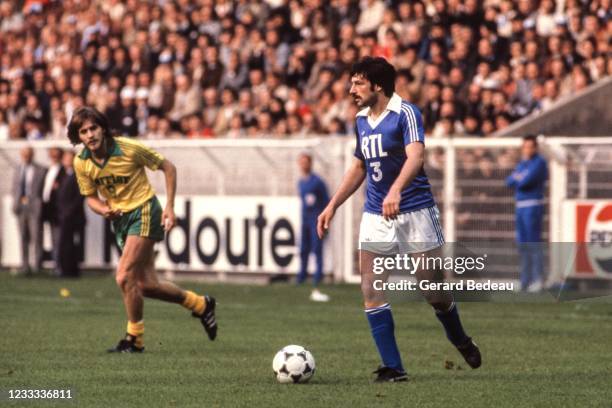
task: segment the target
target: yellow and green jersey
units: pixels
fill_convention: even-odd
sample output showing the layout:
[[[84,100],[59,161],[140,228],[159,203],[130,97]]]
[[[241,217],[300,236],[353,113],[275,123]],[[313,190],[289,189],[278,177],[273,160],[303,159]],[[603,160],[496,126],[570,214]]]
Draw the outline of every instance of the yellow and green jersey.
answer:
[[[103,164],[96,162],[93,158],[90,150],[86,148],[74,159],[74,167],[81,194],[87,196],[99,192],[108,202],[111,208],[126,212],[136,209],[153,197],[155,193],[146,175],[145,166],[152,170],[157,170],[164,160],[164,156],[133,139],[122,137],[115,137],[107,158]]]

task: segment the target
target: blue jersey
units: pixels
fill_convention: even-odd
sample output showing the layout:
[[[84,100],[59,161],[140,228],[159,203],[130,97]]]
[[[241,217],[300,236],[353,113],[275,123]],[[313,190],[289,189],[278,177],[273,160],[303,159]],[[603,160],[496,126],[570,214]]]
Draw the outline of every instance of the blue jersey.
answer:
[[[300,179],[298,183],[298,188],[302,205],[302,217],[305,219],[316,219],[328,203],[329,199],[327,188],[323,180],[317,175],[312,172],[309,176]]]
[[[515,189],[515,197],[518,204],[541,204],[544,197],[545,183],[548,177],[547,165],[545,159],[537,153],[531,159],[521,161],[511,175],[507,177],[506,182],[507,186]]]
[[[364,211],[375,214],[382,214],[382,204],[392,185],[397,178],[407,158],[405,148],[408,144],[416,142],[424,143],[424,130],[421,114],[415,106],[401,99],[400,95],[394,94],[390,99],[385,111],[374,122],[368,117],[369,107],[357,113],[356,122],[356,146],[354,155],[365,163],[367,175],[367,187]],[[429,181],[422,167],[412,182],[401,192],[400,213],[406,213],[433,206],[434,202]]]

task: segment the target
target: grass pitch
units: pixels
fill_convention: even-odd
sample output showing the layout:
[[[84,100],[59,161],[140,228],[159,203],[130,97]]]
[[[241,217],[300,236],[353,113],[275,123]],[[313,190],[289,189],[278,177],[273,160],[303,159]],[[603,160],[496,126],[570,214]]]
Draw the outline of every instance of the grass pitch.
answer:
[[[556,303],[462,303],[460,309],[465,327],[482,348],[484,363],[480,369],[471,371],[444,337],[442,328],[427,304],[394,302],[394,313],[398,342],[411,378],[406,384],[372,384],[370,373],[379,363],[363,312],[358,287],[341,285],[324,288],[332,297],[330,304],[315,304],[308,301],[309,288],[278,285],[263,287],[182,283],[184,287],[213,294],[218,300],[219,337],[214,343],[207,340],[200,323],[179,306],[149,300],[145,301],[146,351],[143,355],[107,355],[105,349],[114,345],[125,332],[125,319],[121,299],[112,277],[96,277],[73,281],[44,278],[14,278],[0,272],[0,387],[5,395],[8,388],[30,389],[71,388],[76,392],[74,404],[42,402],[0,402],[8,406],[75,406],[128,407],[133,406],[196,407],[373,407],[612,407],[612,304],[609,300]],[[288,344],[301,344],[313,351],[318,369],[310,383],[302,385],[277,385],[270,366],[275,351]],[[69,298],[59,295],[62,287],[70,290]]]

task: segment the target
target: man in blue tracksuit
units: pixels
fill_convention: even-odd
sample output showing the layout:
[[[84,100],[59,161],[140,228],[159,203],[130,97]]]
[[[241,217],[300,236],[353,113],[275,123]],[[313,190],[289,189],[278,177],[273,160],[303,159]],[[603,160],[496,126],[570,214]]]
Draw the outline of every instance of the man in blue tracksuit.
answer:
[[[541,244],[541,234],[544,211],[544,194],[545,184],[548,177],[547,165],[545,160],[538,152],[537,140],[534,135],[524,137],[521,149],[522,160],[505,182],[508,187],[515,189],[516,209],[516,236],[519,247],[521,268],[520,272],[521,290],[538,291],[542,289],[543,279],[543,256]]]
[[[316,270],[313,279],[314,288],[310,298],[314,301],[328,301],[329,297],[318,290],[317,287],[323,276],[323,241],[318,237],[317,230],[317,217],[327,205],[329,200],[327,188],[323,180],[317,175],[312,172],[312,157],[306,153],[302,153],[298,159],[298,164],[301,174],[298,184],[298,188],[302,205],[302,219],[300,253],[300,269],[297,279],[298,284],[304,282],[307,276],[307,270],[310,253],[314,253],[316,260]]]

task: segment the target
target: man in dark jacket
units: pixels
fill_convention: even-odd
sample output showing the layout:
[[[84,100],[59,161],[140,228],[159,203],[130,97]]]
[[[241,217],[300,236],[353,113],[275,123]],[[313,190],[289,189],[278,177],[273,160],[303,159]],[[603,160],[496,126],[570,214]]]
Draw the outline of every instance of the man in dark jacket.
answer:
[[[59,229],[57,221],[55,217],[56,213],[57,199],[57,189],[61,180],[64,175],[64,169],[61,161],[63,152],[61,148],[53,147],[48,150],[48,155],[50,163],[45,176],[42,195],[43,204],[42,205],[42,216],[43,226],[46,222],[50,226],[52,241],[52,256],[56,273],[60,272],[57,258],[59,247]]]
[[[531,135],[524,138],[521,150],[522,160],[505,182],[508,187],[515,189],[516,209],[516,236],[521,257],[521,269],[520,273],[521,289],[536,292],[542,290],[543,278],[543,257],[541,245],[541,235],[544,210],[544,198],[545,184],[548,177],[547,165],[545,160],[538,152],[538,146],[536,137]]]
[[[58,267],[61,277],[78,277],[80,273],[79,268],[79,262],[82,258],[84,239],[84,229],[86,220],[83,205],[84,199],[79,190],[75,173],[73,167],[74,153],[70,151],[66,151],[62,158],[62,163],[64,170],[64,176],[60,181],[56,193],[57,199],[56,212],[55,216],[57,220],[59,230]]]

